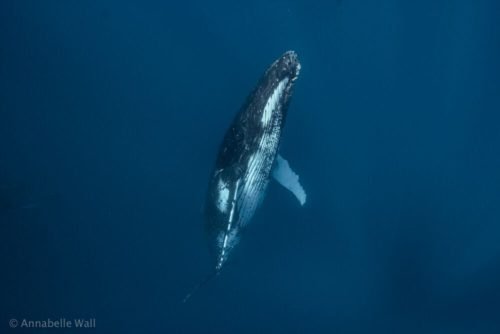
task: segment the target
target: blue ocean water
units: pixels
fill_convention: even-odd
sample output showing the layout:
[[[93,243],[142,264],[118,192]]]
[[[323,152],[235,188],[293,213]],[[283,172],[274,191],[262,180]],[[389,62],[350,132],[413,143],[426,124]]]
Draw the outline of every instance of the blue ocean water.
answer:
[[[29,328],[11,328],[11,320],[44,320],[96,318],[96,327],[87,331],[99,333],[500,333],[500,5],[499,1],[371,1],[351,0],[321,1],[104,1],[5,1],[0,4],[0,332],[30,332]],[[217,149],[232,118],[267,66],[286,50],[296,50],[302,64],[280,149],[298,173],[309,197],[304,208],[283,188],[272,183],[264,202],[223,273],[196,293],[187,304],[180,303],[185,294],[212,269],[203,226],[202,206]],[[76,328],[54,329],[30,329],[34,332],[79,332]]]

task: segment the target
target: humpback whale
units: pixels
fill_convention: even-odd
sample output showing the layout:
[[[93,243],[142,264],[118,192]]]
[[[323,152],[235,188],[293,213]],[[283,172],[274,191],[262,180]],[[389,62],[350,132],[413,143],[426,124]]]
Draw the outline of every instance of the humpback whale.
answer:
[[[206,230],[214,260],[213,273],[208,276],[189,293],[184,300],[188,299],[192,293],[220,272],[240,238],[241,231],[246,227],[264,198],[271,176],[296,196],[302,206],[306,200],[306,194],[299,182],[298,175],[292,171],[287,161],[278,154],[281,137],[294,85],[301,68],[297,55],[294,51],[287,51],[267,69],[235,117],[225,135],[219,150],[209,184],[205,206]]]

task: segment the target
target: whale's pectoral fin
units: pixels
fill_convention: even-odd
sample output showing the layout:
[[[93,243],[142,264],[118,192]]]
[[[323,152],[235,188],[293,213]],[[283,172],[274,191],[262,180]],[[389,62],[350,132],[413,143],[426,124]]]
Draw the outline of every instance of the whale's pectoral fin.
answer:
[[[306,194],[303,188],[299,182],[299,177],[290,167],[288,161],[279,155],[276,158],[275,165],[272,172],[273,176],[277,182],[287,189],[291,191],[303,206],[306,201]]]

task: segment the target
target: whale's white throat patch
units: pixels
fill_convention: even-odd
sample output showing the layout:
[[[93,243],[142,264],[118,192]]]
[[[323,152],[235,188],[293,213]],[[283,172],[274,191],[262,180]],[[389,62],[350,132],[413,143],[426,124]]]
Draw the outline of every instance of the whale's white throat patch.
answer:
[[[228,223],[225,231],[220,233],[218,237],[219,248],[220,250],[219,259],[217,265],[217,269],[220,269],[226,260],[229,252],[236,244],[238,241],[238,228],[233,228],[233,223],[234,215],[236,207],[236,198],[239,192],[240,179],[238,179],[236,183],[234,191],[231,202],[231,206]],[[226,200],[226,205],[225,210],[227,210],[227,197]],[[229,191],[227,196],[229,198]]]
[[[289,79],[285,78],[280,82],[271,95],[267,101],[263,111],[261,121],[263,125],[267,125],[272,118],[272,114],[276,107],[280,102],[282,96],[288,83]]]
[[[230,192],[228,186],[228,185],[225,181],[220,178],[218,182],[217,191],[218,195],[216,204],[220,212],[224,213],[227,211],[228,207],[229,194]]]

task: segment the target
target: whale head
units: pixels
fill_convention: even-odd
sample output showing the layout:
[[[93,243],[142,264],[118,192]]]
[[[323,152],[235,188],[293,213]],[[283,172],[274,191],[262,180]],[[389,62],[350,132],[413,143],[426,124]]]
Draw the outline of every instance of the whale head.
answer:
[[[288,79],[292,82],[296,80],[300,72],[301,67],[296,51],[287,51],[279,58],[275,61],[269,69],[269,71],[274,71],[275,76],[279,80]]]

